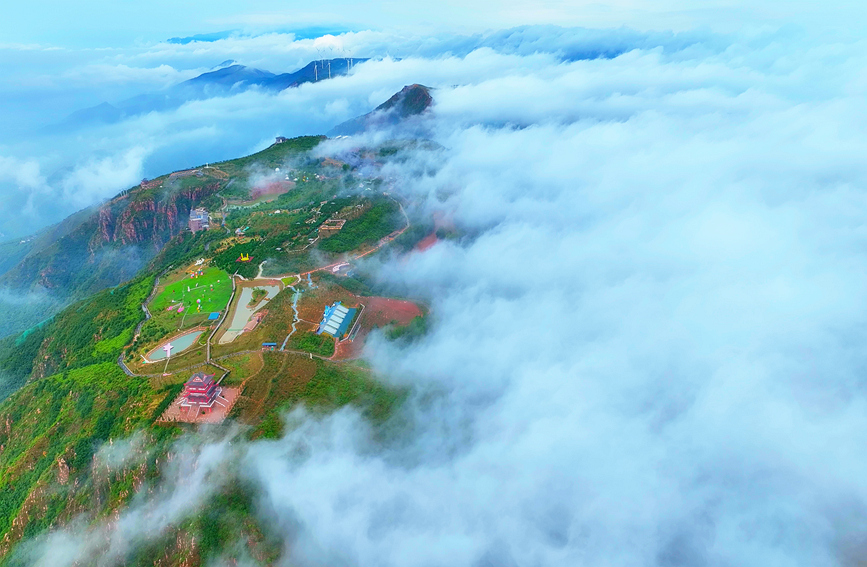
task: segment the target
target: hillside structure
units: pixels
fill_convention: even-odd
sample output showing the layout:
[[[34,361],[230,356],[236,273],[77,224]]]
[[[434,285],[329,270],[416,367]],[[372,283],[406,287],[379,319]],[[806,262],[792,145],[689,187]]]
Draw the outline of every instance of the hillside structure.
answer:
[[[339,301],[330,306],[326,306],[322,319],[316,332],[317,335],[325,334],[335,338],[339,338],[346,334],[348,327],[354,316],[356,309],[344,307]]]
[[[184,385],[184,389],[183,398],[180,405],[186,408],[196,405],[200,411],[210,411],[222,389],[215,383],[214,374],[206,374],[202,372],[196,372]]]
[[[206,230],[209,228],[210,216],[207,210],[203,208],[198,208],[190,211],[189,222],[189,228],[194,233],[201,230]]]

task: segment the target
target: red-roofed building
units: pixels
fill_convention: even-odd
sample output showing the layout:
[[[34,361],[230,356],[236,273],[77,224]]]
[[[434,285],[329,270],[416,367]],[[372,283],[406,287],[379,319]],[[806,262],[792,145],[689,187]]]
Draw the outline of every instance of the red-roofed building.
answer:
[[[203,409],[211,407],[222,389],[216,383],[214,379],[215,374],[206,374],[202,372],[197,372],[184,384],[184,398],[181,404],[183,406],[190,406],[195,404]]]

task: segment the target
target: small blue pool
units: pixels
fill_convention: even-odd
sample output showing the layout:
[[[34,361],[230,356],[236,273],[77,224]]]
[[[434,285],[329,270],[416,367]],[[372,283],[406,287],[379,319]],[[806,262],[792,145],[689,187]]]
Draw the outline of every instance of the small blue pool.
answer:
[[[203,333],[200,329],[177,337],[169,341],[173,346],[170,355],[175,356],[181,352],[191,347]],[[151,362],[155,362],[166,358],[166,353],[163,347],[167,343],[163,343],[147,355],[146,359]]]

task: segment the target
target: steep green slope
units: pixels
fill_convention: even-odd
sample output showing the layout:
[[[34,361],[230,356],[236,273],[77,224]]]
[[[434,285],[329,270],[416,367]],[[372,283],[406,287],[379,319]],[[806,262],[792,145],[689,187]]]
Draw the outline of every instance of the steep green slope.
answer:
[[[149,422],[154,399],[147,381],[130,380],[114,363],[107,362],[69,371],[40,380],[18,391],[0,406],[0,447],[0,533],[8,534],[14,539],[37,533],[62,518],[68,518],[87,507],[88,484],[92,456],[107,439],[127,436],[139,427]]]
[[[4,379],[0,386],[0,396],[4,397],[29,378],[38,378],[69,369],[116,360],[122,349],[132,340],[134,327],[144,317],[140,304],[147,298],[152,286],[153,277],[144,275],[128,283],[96,294],[67,308],[51,320],[15,337],[8,337],[0,342],[0,375]]]

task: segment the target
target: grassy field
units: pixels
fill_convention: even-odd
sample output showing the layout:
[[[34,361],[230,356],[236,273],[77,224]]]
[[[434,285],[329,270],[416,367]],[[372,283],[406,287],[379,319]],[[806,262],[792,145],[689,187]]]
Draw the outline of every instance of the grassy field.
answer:
[[[170,277],[149,306],[152,316],[168,327],[179,328],[188,328],[205,322],[210,312],[221,312],[225,310],[232,291],[231,279],[227,273],[217,268],[204,268],[202,275],[191,276],[184,270],[176,272]],[[184,312],[179,313],[177,309],[167,309],[180,303],[183,305]]]
[[[263,365],[262,355],[255,353],[247,353],[235,357],[223,359],[218,362],[231,371],[222,384],[225,386],[239,385],[246,379],[260,371]]]
[[[291,350],[301,350],[322,356],[329,357],[334,354],[335,347],[335,343],[334,339],[326,335],[317,335],[312,332],[307,332],[297,331],[290,339],[286,347]]]
[[[265,353],[263,369],[248,381],[242,397],[233,409],[233,415],[254,428],[252,437],[276,438],[283,433],[282,416],[296,405],[302,404],[315,413],[324,413],[349,404],[356,406],[373,424],[381,424],[393,415],[406,395],[406,391],[388,387],[378,382],[363,368],[346,364],[340,365],[290,354]]]

